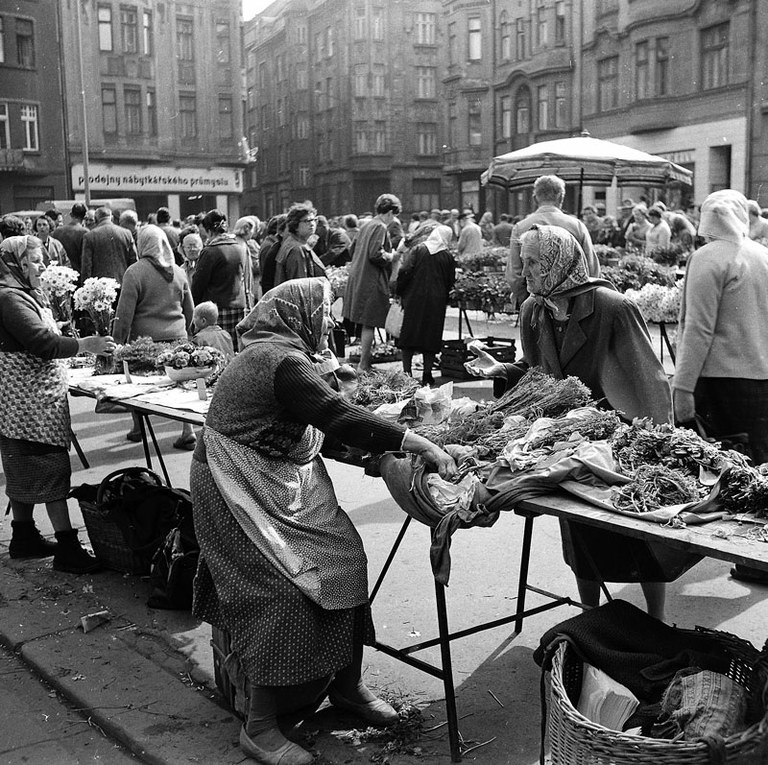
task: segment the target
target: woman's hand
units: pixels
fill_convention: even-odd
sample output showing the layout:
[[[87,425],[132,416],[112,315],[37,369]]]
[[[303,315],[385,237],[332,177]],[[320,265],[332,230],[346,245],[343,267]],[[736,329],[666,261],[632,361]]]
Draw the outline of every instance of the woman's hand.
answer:
[[[449,479],[457,473],[457,466],[455,460],[445,451],[424,437],[408,430],[402,442],[402,448],[406,451],[420,455],[431,469],[438,473],[443,479]]]
[[[95,335],[86,337],[79,338],[79,352],[85,352],[100,355],[109,355],[115,350],[116,346],[114,339],[110,336],[101,336]]]
[[[676,423],[687,423],[693,421],[696,413],[695,408],[694,393],[677,389],[673,389],[673,398],[674,418]]]
[[[464,366],[468,373],[476,377],[490,378],[497,377],[506,377],[506,371],[505,366],[486,351],[479,347],[471,345],[469,347],[472,352],[476,354],[476,358],[471,361],[465,363]]]

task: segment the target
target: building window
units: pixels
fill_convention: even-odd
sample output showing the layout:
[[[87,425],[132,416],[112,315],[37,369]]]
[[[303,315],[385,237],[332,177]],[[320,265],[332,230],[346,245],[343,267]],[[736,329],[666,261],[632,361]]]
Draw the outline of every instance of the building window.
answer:
[[[528,89],[524,87],[519,89],[515,102],[515,115],[516,133],[520,135],[526,135],[530,133],[530,93]]]
[[[711,89],[726,85],[728,80],[728,57],[729,35],[729,23],[725,22],[701,31],[701,77],[703,89]]]
[[[670,40],[666,37],[656,38],[654,85],[655,83],[655,94],[662,97],[668,93],[669,61],[668,44]]]
[[[357,6],[355,9],[355,39],[360,40],[366,39],[367,35],[367,15],[365,6]]]
[[[516,54],[517,60],[521,60],[527,58],[527,32],[525,19],[521,18],[516,18]]]
[[[367,96],[368,86],[367,87],[368,80],[367,73],[362,65],[358,65],[355,69],[353,80],[353,88],[354,96],[361,98]]]
[[[153,35],[152,12],[145,9],[142,13],[142,43],[144,56],[153,56]]]
[[[153,89],[148,89],[146,93],[147,120],[148,132],[150,136],[157,136],[158,132],[157,119],[157,111],[156,94]]]
[[[334,54],[334,46],[333,27],[326,27],[326,48],[328,57],[332,57]]]
[[[478,98],[473,98],[468,100],[468,142],[469,146],[478,146],[482,145],[482,101]]]
[[[308,187],[310,182],[310,167],[305,165],[298,168],[298,185],[303,188]]]
[[[262,92],[266,89],[266,74],[267,76],[266,67],[266,62],[260,62],[259,67],[259,87]]]
[[[229,95],[220,95],[218,98],[218,130],[220,139],[231,139],[233,136],[232,97]]]
[[[193,23],[192,19],[177,18],[177,56],[180,61],[186,62],[190,62],[194,61],[194,46]]]
[[[278,172],[282,174],[288,172],[288,154],[286,145],[280,145],[278,151]]]
[[[220,19],[216,21],[216,38],[217,52],[216,56],[218,64],[226,65],[231,62],[230,25],[228,20]]]
[[[300,44],[307,44],[307,26],[305,23],[301,23],[296,27],[297,41]]]
[[[478,17],[472,17],[468,19],[468,59],[471,61],[477,61],[481,59],[482,51],[482,40],[481,19]]]
[[[261,127],[262,131],[266,131],[270,129],[269,120],[269,112],[267,104],[262,104],[260,111],[260,119]]]
[[[182,139],[193,139],[197,137],[197,127],[196,96],[193,94],[179,95],[180,134]]]
[[[456,22],[450,22],[447,27],[448,47],[448,61],[449,65],[457,64],[457,56],[458,52],[457,47],[457,41]]]
[[[377,7],[372,8],[371,23],[372,39],[379,41],[384,40],[384,12],[383,8]]]
[[[296,71],[296,86],[298,90],[308,90],[308,70],[303,67],[299,67]]]
[[[139,88],[132,88],[124,87],[124,94],[125,122],[126,135],[140,135],[142,132],[141,107],[141,92]]]
[[[448,107],[448,148],[453,148],[456,146],[457,136],[457,106],[456,102],[449,102]]]
[[[254,87],[249,87],[247,90],[246,106],[249,111],[254,109],[256,106],[256,93]]]
[[[35,64],[34,29],[32,21],[25,19],[16,18],[16,27],[17,62],[19,67],[28,68],[34,68]]]
[[[646,99],[649,95],[649,56],[648,41],[640,41],[635,46],[635,89],[636,99]]]
[[[380,65],[375,65],[372,78],[372,95],[378,98],[382,98],[386,96],[386,76],[384,67]]]
[[[0,15],[0,63],[5,63],[5,39],[4,18]]]
[[[314,48],[316,57],[320,58],[324,57],[325,36],[323,32],[317,32],[314,36]]]
[[[435,86],[435,69],[432,67],[416,67],[417,98],[435,98],[436,87]]]
[[[24,135],[24,144],[23,149],[26,151],[39,151],[38,118],[38,106],[29,104],[22,104],[20,113]]]
[[[618,56],[614,56],[598,61],[598,90],[599,110],[603,111],[616,108],[618,105]]]
[[[562,128],[566,127],[568,123],[567,100],[567,87],[565,81],[560,81],[555,83],[555,128]]]
[[[113,50],[112,21],[112,7],[100,5],[97,12],[98,21],[99,51],[109,52]]]
[[[277,82],[280,83],[284,80],[285,74],[285,54],[276,57],[275,62],[276,66],[275,77]]]
[[[437,125],[434,123],[419,123],[417,126],[417,154],[422,155],[435,155],[437,152]]]
[[[297,138],[304,140],[309,137],[309,121],[307,116],[299,116],[297,119]]]
[[[548,45],[548,19],[547,17],[548,11],[544,4],[543,0],[538,0],[538,4],[536,14],[536,27],[537,45],[541,47]]]
[[[8,109],[8,103],[0,103],[0,150],[9,149],[10,147],[10,129]]]
[[[501,133],[501,137],[504,139],[508,139],[512,137],[512,103],[511,96],[501,96],[500,103]]]
[[[373,140],[373,151],[377,154],[381,154],[386,153],[387,149],[386,132],[386,122],[382,121],[374,121]]]
[[[511,59],[511,35],[510,26],[506,11],[502,11],[500,18],[500,47],[502,60],[507,61]]]
[[[368,136],[367,125],[364,123],[357,123],[354,130],[355,146],[355,151],[359,154],[365,154],[369,152],[368,141]]]
[[[116,97],[116,91],[114,87],[102,87],[101,95],[102,107],[103,133],[113,135],[117,133],[117,120]]]
[[[566,34],[566,13],[564,0],[558,0],[555,3],[555,44],[560,45],[565,44]]]
[[[537,115],[538,129],[541,131],[549,129],[549,103],[548,88],[546,85],[538,86],[537,93]]]
[[[133,54],[138,52],[138,42],[137,13],[135,8],[121,8],[120,13],[122,52],[129,54]]]
[[[416,43],[422,45],[433,45],[436,41],[436,14],[432,13],[417,13],[415,18],[416,26]]]

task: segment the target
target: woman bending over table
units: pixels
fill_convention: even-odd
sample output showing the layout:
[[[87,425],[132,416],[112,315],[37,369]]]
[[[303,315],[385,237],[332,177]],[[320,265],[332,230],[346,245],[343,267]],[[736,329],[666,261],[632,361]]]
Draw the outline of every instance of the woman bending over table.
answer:
[[[515,385],[529,366],[537,366],[557,378],[576,376],[591,390],[594,400],[604,400],[626,418],[651,417],[656,424],[671,422],[671,393],[664,370],[653,350],[645,322],[634,303],[616,291],[609,282],[588,276],[586,260],[578,242],[565,230],[557,226],[536,225],[522,236],[523,273],[530,296],[521,307],[520,320],[523,361],[504,365],[484,351],[476,351],[479,357],[468,369],[478,375],[494,379],[494,392],[498,394]],[[599,581],[588,558],[593,559],[603,582],[641,582],[649,614],[664,619],[665,581],[671,581],[697,562],[662,544],[651,544],[577,523],[561,522],[564,556],[576,575],[580,598],[585,605],[598,606],[600,598]]]
[[[33,236],[13,236],[0,242],[0,390],[0,452],[12,514],[12,537],[9,548],[10,558],[44,558],[52,556],[54,570],[78,574],[93,573],[101,566],[80,544],[77,531],[71,525],[66,499],[70,489],[71,469],[68,453],[71,441],[71,430],[66,367],[59,361],[82,352],[111,353],[116,345],[111,337],[92,336],[79,339],[61,336],[40,286],[40,275],[45,269],[41,241]],[[34,505],[44,502],[58,542],[53,544],[42,537],[33,520]]]
[[[234,650],[252,687],[247,721],[239,736],[243,752],[265,765],[305,765],[313,756],[282,736],[276,716],[318,703],[327,692],[333,705],[355,713],[369,724],[387,725],[397,721],[397,712],[373,694],[361,680],[363,645],[374,640],[367,585],[366,558],[360,537],[340,505],[320,454],[325,433],[347,444],[378,453],[401,449],[420,455],[444,477],[455,473],[454,459],[429,441],[349,403],[320,376],[325,371],[328,336],[332,329],[330,282],[322,277],[286,281],[265,294],[251,313],[243,339],[245,347],[226,368],[214,391],[203,434],[194,453],[190,481],[201,557],[196,579],[193,612],[205,621],[230,633]]]

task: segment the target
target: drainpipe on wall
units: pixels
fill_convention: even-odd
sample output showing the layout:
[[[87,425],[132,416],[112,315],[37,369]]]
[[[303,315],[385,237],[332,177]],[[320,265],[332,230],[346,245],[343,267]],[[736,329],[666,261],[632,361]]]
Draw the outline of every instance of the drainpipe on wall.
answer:
[[[755,114],[758,105],[754,103],[756,89],[754,82],[756,74],[747,78],[747,98],[745,161],[745,193],[749,198],[756,199],[758,193],[753,193],[752,184],[753,173],[752,166]],[[750,27],[748,48],[749,50],[748,61],[755,62],[757,53],[756,45],[757,27],[758,22],[757,15],[758,0],[753,0],[750,4]]]

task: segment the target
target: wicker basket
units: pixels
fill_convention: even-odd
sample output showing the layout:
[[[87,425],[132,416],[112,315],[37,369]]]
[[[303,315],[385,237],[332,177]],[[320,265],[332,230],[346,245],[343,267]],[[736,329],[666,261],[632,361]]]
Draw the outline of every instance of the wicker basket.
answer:
[[[250,682],[241,667],[235,656],[226,661],[232,652],[230,634],[226,631],[213,626],[211,644],[213,651],[213,663],[215,683],[232,711],[240,718],[245,720],[247,716],[250,692]]]
[[[86,528],[94,553],[99,561],[106,567],[116,571],[142,576],[150,574],[150,567],[146,555],[140,555],[131,550],[127,545],[121,530],[104,510],[99,508],[96,503],[79,497],[79,504]]]
[[[581,689],[582,663],[568,643],[562,641],[553,656],[552,663],[548,723],[552,765],[710,765],[709,749],[703,742],[675,742],[627,734],[605,728],[591,721],[579,713],[575,706]],[[768,664],[750,643],[730,634],[697,628],[697,632],[705,632],[719,642],[733,657],[726,675],[750,691],[764,688],[761,700],[753,715],[761,718],[745,730],[726,739],[726,765],[764,765],[768,760],[768,713],[766,709],[766,694],[768,690]],[[752,698],[760,699],[759,691]]]

